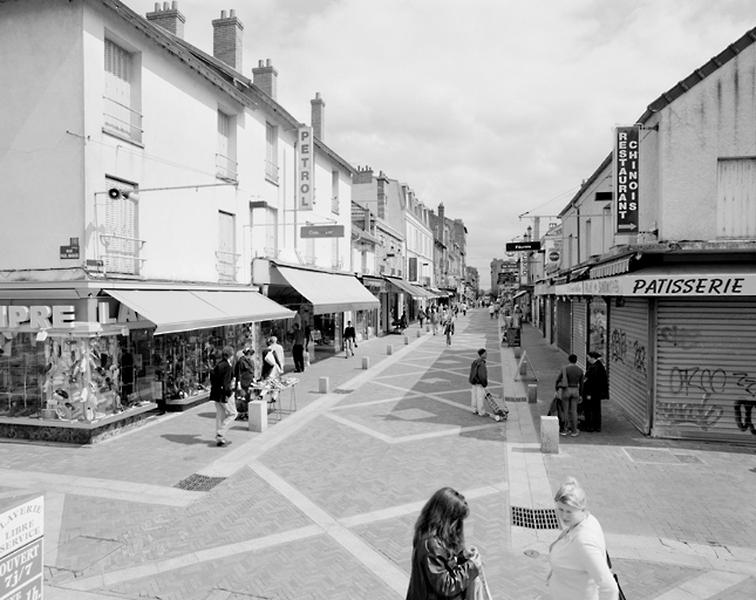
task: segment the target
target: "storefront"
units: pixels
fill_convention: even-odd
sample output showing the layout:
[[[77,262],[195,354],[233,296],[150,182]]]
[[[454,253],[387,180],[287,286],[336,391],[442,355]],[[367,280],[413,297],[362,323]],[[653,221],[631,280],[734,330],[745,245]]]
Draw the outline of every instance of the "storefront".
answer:
[[[401,279],[390,277],[384,278],[394,290],[395,294],[396,302],[394,309],[396,319],[398,319],[405,313],[408,323],[416,320],[417,312],[421,307],[421,303],[430,296],[422,288],[413,285]]]
[[[622,407],[628,418],[641,432],[661,437],[756,444],[756,428],[753,411],[756,406],[756,285],[756,268],[742,263],[726,266],[723,261],[697,265],[692,263],[652,267],[613,277],[596,278],[558,287],[557,293],[591,298],[589,313],[589,343],[592,348],[603,344],[600,321],[606,319],[605,338],[611,398]]]
[[[6,284],[0,294],[0,437],[27,437],[84,443],[102,437],[158,407],[178,409],[208,399],[209,374],[225,344],[240,348],[255,341],[255,320],[290,315],[289,311],[248,288],[198,288],[166,289],[143,283],[107,283],[99,281],[48,284]]]
[[[269,298],[297,313],[297,318],[310,336],[313,346],[312,358],[316,359],[317,353],[332,354],[342,349],[343,330],[349,320],[354,326],[359,317],[363,323],[369,323],[370,318],[365,313],[378,310],[380,301],[367,290],[355,276],[302,268],[258,259],[253,264],[253,275],[255,282],[266,286]],[[288,323],[278,326],[282,333],[278,337],[290,345],[291,328]]]
[[[380,277],[366,275],[361,278],[361,282],[372,295],[379,300],[379,307],[376,309],[359,311],[363,317],[362,319],[358,318],[356,327],[359,335],[361,331],[364,338],[370,338],[377,335],[383,335],[388,332],[389,322],[389,308],[388,285],[384,278]]]

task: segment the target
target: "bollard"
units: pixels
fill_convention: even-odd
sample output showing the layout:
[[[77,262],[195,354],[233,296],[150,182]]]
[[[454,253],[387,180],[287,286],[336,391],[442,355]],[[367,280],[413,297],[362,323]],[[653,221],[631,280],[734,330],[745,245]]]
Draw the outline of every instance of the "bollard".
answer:
[[[416,337],[420,338],[422,336],[422,332],[423,331],[419,330],[418,329]]]
[[[540,429],[541,439],[541,452],[544,453],[559,454],[559,426],[558,417],[554,416],[541,416],[541,425]]]
[[[528,372],[527,365],[528,367],[527,362],[523,360],[520,364],[519,367],[519,375],[522,377],[526,376]]]
[[[520,347],[513,347],[514,358],[518,360],[521,356],[522,352],[522,348]]]
[[[365,370],[369,369],[370,364],[369,366],[370,361],[369,357],[362,357],[362,369]]]
[[[319,393],[327,394],[329,390],[329,377],[325,376],[321,376],[320,378],[319,376]]]
[[[262,432],[266,430],[268,425],[267,412],[267,402],[263,400],[256,400],[248,402],[248,430],[255,432]]]
[[[393,348],[391,344],[388,344],[386,347],[386,354],[388,355],[392,355],[393,351]]]
[[[407,345],[409,344],[409,336],[405,335],[404,338],[404,344]]]
[[[430,332],[430,326],[428,325],[425,326],[425,331],[428,332]]]
[[[527,384],[527,395],[528,403],[537,403],[538,399],[538,388],[537,384]]]

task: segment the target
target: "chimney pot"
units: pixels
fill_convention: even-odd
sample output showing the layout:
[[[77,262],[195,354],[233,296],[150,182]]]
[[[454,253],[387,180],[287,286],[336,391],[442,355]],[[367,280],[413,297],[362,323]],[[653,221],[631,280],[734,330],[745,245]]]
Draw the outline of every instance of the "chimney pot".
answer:
[[[311,125],[313,129],[313,135],[320,140],[324,140],[325,126],[325,120],[324,111],[325,103],[321,97],[319,92],[316,91],[315,98],[311,100]]]
[[[253,75],[253,83],[274,100],[276,99],[277,89],[277,70],[273,67],[271,59],[267,58],[264,62],[261,58],[258,61],[258,67],[252,69]]]
[[[221,10],[220,18],[212,21],[213,31],[213,56],[238,71],[242,71],[242,60],[243,52],[242,41],[243,25],[240,20],[236,17],[235,10],[231,9],[229,17],[226,10]]]
[[[236,16],[235,11],[235,9],[230,9],[230,10],[229,14],[230,18],[234,18]]]
[[[166,1],[161,5],[159,1],[154,3],[154,12],[150,12],[145,15],[146,19],[152,23],[183,39],[184,31],[185,17],[178,9],[178,2],[174,0],[172,3]]]

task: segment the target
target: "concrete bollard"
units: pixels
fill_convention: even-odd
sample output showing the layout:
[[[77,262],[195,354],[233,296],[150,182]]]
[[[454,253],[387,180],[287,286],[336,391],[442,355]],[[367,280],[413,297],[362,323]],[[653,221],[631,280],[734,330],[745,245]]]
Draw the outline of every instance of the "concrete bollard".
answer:
[[[428,325],[425,326],[425,331],[428,332],[430,332],[430,326]]]
[[[404,338],[404,344],[407,345],[409,344],[409,336],[405,335]]]
[[[513,347],[514,358],[517,359],[518,359],[521,357],[522,351],[521,347]]]
[[[541,452],[544,453],[559,454],[559,426],[558,417],[554,416],[541,416],[541,424],[540,428],[541,440]]]
[[[389,343],[386,347],[386,354],[388,355],[392,355],[393,351],[393,346],[390,344]]]
[[[325,376],[321,376],[320,378],[319,376],[319,387],[318,389],[319,393],[327,394],[329,391],[329,377]]]
[[[538,388],[537,384],[527,384],[527,395],[528,403],[537,403],[538,399]]]
[[[522,361],[519,366],[519,374],[522,378],[528,374],[528,370],[527,368],[528,366],[526,361]]]
[[[422,335],[422,331],[420,330],[418,330],[416,336],[418,338],[420,338]]]
[[[267,412],[267,402],[263,400],[256,400],[248,402],[248,427],[249,431],[258,432],[262,432],[266,430],[268,425]]]
[[[369,357],[362,357],[362,369],[365,370],[369,369],[370,364],[370,360]]]

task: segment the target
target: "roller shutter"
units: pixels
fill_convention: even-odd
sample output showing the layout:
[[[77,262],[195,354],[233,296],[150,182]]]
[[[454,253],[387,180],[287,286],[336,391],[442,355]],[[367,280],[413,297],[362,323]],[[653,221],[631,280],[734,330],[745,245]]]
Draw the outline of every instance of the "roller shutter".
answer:
[[[572,305],[572,351],[578,358],[578,365],[585,369],[586,365],[586,355],[587,335],[586,331],[587,325],[587,308],[588,304],[586,300],[582,298],[574,298]]]
[[[557,305],[557,347],[570,354],[571,350],[571,301],[559,299]]]
[[[644,434],[650,432],[649,405],[649,385],[650,363],[648,335],[648,300],[626,299],[624,305],[616,306],[612,305],[609,318],[609,335],[608,346],[610,397],[613,401],[617,402],[627,415],[630,422]]]
[[[701,299],[658,300],[656,339],[657,372],[656,379],[656,400],[654,408],[654,435],[674,438],[712,440],[756,444],[756,311],[756,298],[736,299],[727,300]]]

